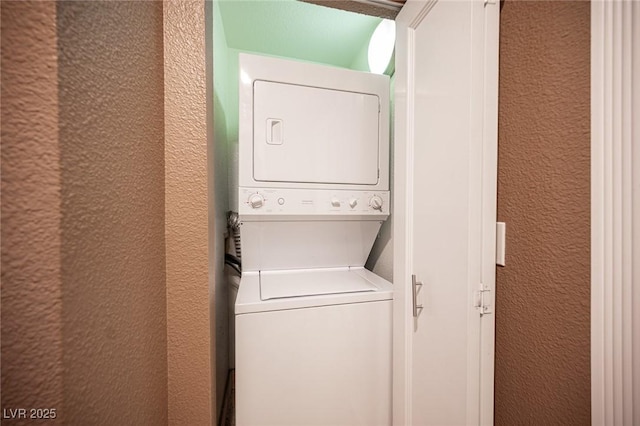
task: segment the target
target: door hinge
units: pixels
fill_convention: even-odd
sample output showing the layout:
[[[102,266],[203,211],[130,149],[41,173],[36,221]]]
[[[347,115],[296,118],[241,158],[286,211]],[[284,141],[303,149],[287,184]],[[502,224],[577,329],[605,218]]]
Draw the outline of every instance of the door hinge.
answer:
[[[479,310],[481,316],[485,314],[492,314],[491,297],[491,290],[485,286],[481,283],[478,291],[475,292],[475,296],[474,307]]]
[[[484,5],[486,6],[488,4],[496,4],[497,2],[497,0],[484,0]]]

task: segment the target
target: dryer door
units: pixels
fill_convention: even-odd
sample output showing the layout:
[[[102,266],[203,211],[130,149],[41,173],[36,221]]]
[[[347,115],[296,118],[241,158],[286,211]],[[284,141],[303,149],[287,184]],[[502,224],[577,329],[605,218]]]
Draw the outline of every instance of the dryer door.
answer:
[[[376,185],[379,178],[379,139],[380,125],[379,99],[376,95],[265,81],[254,81],[253,161],[253,176],[256,181],[326,184]]]

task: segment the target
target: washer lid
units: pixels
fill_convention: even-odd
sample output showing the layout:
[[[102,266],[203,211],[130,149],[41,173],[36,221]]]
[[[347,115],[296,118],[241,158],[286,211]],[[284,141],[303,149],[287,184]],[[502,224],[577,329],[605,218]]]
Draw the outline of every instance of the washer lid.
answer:
[[[306,275],[308,273],[312,274],[317,271],[322,272],[328,272],[337,270],[362,277],[375,286],[375,291],[362,291],[345,293],[322,294],[307,296],[276,298],[262,301],[261,295],[260,272],[243,272],[235,306],[235,315],[252,314],[258,314],[264,312],[283,311],[291,309],[309,308],[356,303],[383,302],[390,302],[393,298],[393,287],[391,283],[371,272],[361,267],[352,267],[350,268],[333,268],[309,270],[289,270],[290,273]]]
[[[333,294],[367,292],[378,291],[378,287],[362,276],[347,269],[338,269],[302,270],[274,271],[260,271],[260,296],[261,300]]]

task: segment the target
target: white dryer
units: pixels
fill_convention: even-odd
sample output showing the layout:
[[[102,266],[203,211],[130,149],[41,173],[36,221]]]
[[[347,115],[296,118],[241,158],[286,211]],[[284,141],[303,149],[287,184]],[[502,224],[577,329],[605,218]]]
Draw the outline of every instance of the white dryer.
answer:
[[[388,77],[305,63],[240,54],[240,116],[238,212],[241,224],[243,271],[235,307],[236,345],[236,421],[238,425],[384,425],[391,424],[392,284],[363,267],[383,221],[389,216],[389,159],[388,126],[389,84]]]

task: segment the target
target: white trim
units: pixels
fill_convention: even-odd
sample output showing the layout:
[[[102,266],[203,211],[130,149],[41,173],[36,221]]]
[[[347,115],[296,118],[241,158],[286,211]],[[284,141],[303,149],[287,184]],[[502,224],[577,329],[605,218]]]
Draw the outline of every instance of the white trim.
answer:
[[[432,0],[425,2],[407,2],[396,18],[396,58],[407,58],[409,66],[396,67],[396,71],[406,69],[408,74],[396,73],[395,89],[394,184],[393,193],[394,217],[403,219],[393,221],[394,249],[393,261],[394,267],[393,279],[394,285],[393,326],[393,410],[392,425],[412,425],[412,376],[413,348],[411,335],[414,324],[412,313],[411,283],[413,234],[413,215],[408,213],[413,212],[413,198],[407,194],[413,194],[413,142],[414,120],[414,110],[415,94],[407,89],[414,86],[413,46],[416,29],[438,0]]]
[[[482,196],[482,281],[485,289],[489,290],[492,312],[495,312],[496,252],[497,191],[498,133],[498,97],[499,75],[499,28],[500,12],[499,1],[494,4],[485,3],[484,26],[483,83],[483,121]],[[494,417],[495,336],[495,314],[483,315],[481,325],[480,386],[480,425],[494,425]]]
[[[640,424],[640,314],[637,309],[640,303],[640,78],[640,3],[636,1],[593,1],[591,8],[591,269],[591,373],[592,425],[625,425]]]
[[[415,93],[411,90],[415,77],[414,56],[415,30],[431,11],[438,1],[414,1],[408,0],[396,19],[396,59],[408,61],[402,66],[396,66],[395,97],[394,178],[393,202],[394,208],[394,274],[393,415],[393,425],[414,425],[412,401],[413,386],[413,345],[412,334],[416,323],[412,316],[411,274],[414,269],[413,260],[413,223],[414,135],[415,120],[414,113]],[[474,283],[476,290],[481,281],[491,294],[495,288],[495,238],[497,170],[497,116],[499,3],[485,4],[476,1],[481,14],[475,13],[473,36],[483,44],[483,50],[477,50],[474,65],[477,75],[474,80],[475,87],[473,109],[473,115],[477,117],[476,128],[481,131],[470,167],[477,167],[472,176],[482,175],[481,181],[477,183],[477,198],[471,200],[477,210],[481,211],[482,232],[472,250],[480,249],[483,257],[479,261]],[[469,380],[468,401],[478,400],[467,412],[467,423],[472,424],[493,425],[494,328],[495,324],[494,314],[482,317],[476,338],[480,344],[480,333],[483,333],[480,360],[470,357],[469,374],[476,378]],[[480,318],[476,316],[472,319],[478,322]]]

